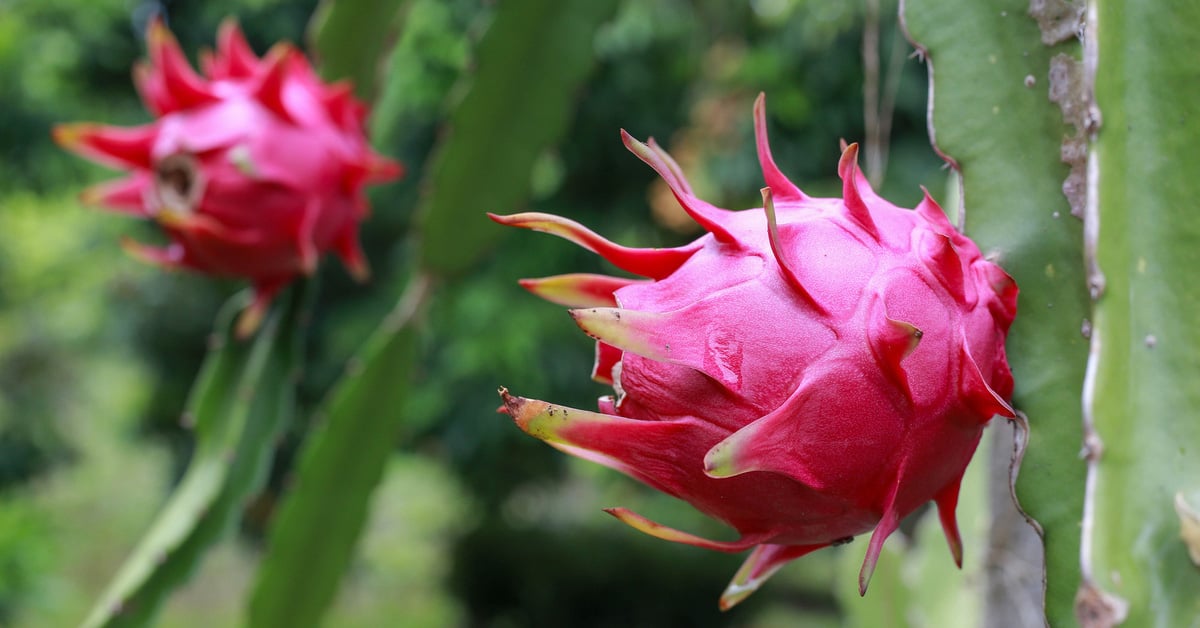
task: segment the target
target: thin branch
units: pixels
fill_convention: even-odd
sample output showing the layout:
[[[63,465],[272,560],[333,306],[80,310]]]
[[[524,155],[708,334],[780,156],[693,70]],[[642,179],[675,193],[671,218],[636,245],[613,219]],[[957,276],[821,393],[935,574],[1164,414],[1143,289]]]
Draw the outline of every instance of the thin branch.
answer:
[[[880,103],[879,33],[880,11],[879,0],[866,0],[866,7],[861,49],[864,69],[863,100],[863,107],[865,130],[865,168],[868,179],[873,186],[878,187],[882,179],[881,157],[882,145],[881,124],[879,107]]]

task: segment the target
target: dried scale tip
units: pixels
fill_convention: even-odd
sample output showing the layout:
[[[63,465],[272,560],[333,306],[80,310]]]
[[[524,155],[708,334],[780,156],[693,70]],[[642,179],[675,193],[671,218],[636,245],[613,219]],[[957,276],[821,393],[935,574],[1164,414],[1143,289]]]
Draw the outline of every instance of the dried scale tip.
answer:
[[[153,20],[147,31],[148,59],[134,66],[134,82],[144,103],[156,120],[143,126],[126,128],[87,123],[62,124],[52,131],[59,145],[88,159],[126,171],[126,177],[89,188],[80,195],[83,202],[157,222],[172,241],[164,249],[124,240],[121,245],[136,258],[169,268],[248,279],[257,295],[238,321],[237,332],[244,337],[256,331],[274,296],[295,278],[315,274],[321,255],[333,251],[356,280],[365,281],[370,272],[358,240],[358,225],[369,213],[363,187],[400,177],[401,165],[372,151],[363,129],[367,111],[346,83],[323,84],[299,50],[279,43],[261,59],[252,51],[235,21],[227,18],[218,29],[216,49],[200,53],[201,75],[191,67],[174,37],[161,20]]]
[[[615,307],[617,304],[613,295],[616,290],[640,282],[637,280],[601,275],[577,273],[534,279],[523,279],[519,281],[520,285],[534,294],[548,301],[571,308],[598,307]]]
[[[614,244],[569,219],[546,214],[491,215],[497,223],[559,235],[648,280],[573,274],[521,281],[532,293],[567,307],[578,326],[597,341],[593,379],[613,387],[594,413],[514,396],[501,388],[502,408],[522,430],[562,451],[615,469],[686,502],[737,531],[736,541],[709,540],[656,522],[621,507],[605,511],[638,531],[666,540],[724,552],[752,550],[719,600],[722,610],[741,602],[786,563],[811,552],[871,533],[858,584],[864,595],[883,546],[903,518],[927,502],[934,501],[954,562],[961,566],[963,546],[954,514],[962,475],[993,415],[1011,416],[1012,378],[1005,359],[1004,340],[1016,310],[1017,286],[1003,270],[983,258],[977,246],[953,228],[928,193],[914,211],[896,207],[875,194],[857,164],[857,145],[846,145],[838,167],[843,197],[809,198],[780,172],[767,145],[765,100],[761,95],[754,106],[755,131],[765,183],[762,210],[727,211],[698,200],[677,164],[652,140],[643,144],[622,131],[625,146],[659,173],[685,210],[707,233],[687,246],[670,249],[636,249]]]

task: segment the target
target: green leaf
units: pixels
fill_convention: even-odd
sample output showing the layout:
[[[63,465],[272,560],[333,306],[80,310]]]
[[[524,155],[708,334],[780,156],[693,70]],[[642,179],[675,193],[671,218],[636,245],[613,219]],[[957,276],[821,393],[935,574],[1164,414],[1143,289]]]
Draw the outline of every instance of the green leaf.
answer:
[[[1008,340],[1008,355],[1016,383],[1013,403],[1030,418],[1031,436],[1016,488],[1022,505],[1043,527],[1047,562],[1046,612],[1051,625],[1071,625],[1073,600],[1079,577],[1078,553],[1085,469],[1078,455],[1082,439],[1080,398],[1087,348],[1080,330],[1089,309],[1082,262],[1081,222],[1073,217],[1061,187],[1069,169],[1060,161],[1061,139],[1069,133],[1059,109],[1047,99],[1049,59],[1057,52],[1078,53],[1075,42],[1052,48],[1043,45],[1037,23],[1028,14],[1027,0],[979,0],[965,3],[940,0],[906,0],[904,15],[910,38],[928,56],[931,82],[931,130],[938,149],[956,164],[962,176],[962,195],[967,232],[1013,276],[1021,290],[1018,314]]]
[[[408,0],[322,0],[309,23],[309,43],[319,61],[317,65],[322,76],[330,80],[350,79],[354,85],[356,96],[369,103],[375,97],[382,63],[390,46],[394,43],[401,15],[406,7]]]
[[[502,231],[483,216],[485,210],[502,213],[517,211],[530,197],[533,166],[541,154],[563,135],[582,82],[592,65],[595,31],[615,11],[615,0],[506,0],[498,4],[494,20],[478,48],[477,69],[462,100],[452,114],[446,134],[434,157],[420,213],[421,266],[442,277],[466,271]]]
[[[1200,69],[1195,52],[1200,49],[1200,5],[1192,0],[1153,2],[1108,0],[1096,3],[1088,34],[1096,46],[1098,68],[1094,77],[1095,102],[1102,118],[1092,148],[1090,167],[1095,194],[1089,201],[1087,242],[1095,263],[1090,279],[1097,295],[1092,329],[1090,362],[1084,401],[1093,431],[1087,440],[1091,489],[1084,549],[1085,580],[1127,604],[1127,626],[1195,626],[1200,624],[1200,569],[1190,561],[1173,504],[1177,492],[1193,501],[1200,490],[1200,324],[1200,207],[1200,116]],[[1084,586],[1082,616],[1119,619],[1121,602],[1106,609],[1096,589]]]
[[[303,321],[311,290],[307,284],[290,289],[285,306],[275,308],[252,342],[236,339],[233,321],[245,300],[235,297],[222,309],[217,322],[218,334],[193,389],[185,416],[196,424],[195,450],[186,472],[155,521],[84,622],[84,626],[139,626],[150,622],[168,593],[188,579],[205,552],[227,531],[244,502],[262,483],[278,435],[292,414],[295,377],[298,368]]]
[[[429,281],[421,276],[413,280],[396,310],[381,325],[350,365],[317,417],[319,424],[302,451],[291,492],[286,496],[271,529],[267,547],[249,607],[249,626],[317,626],[336,594],[342,577],[353,559],[355,547],[367,517],[371,494],[382,479],[384,469],[403,428],[417,425],[415,421],[406,422],[406,402],[410,388],[410,376],[417,354],[417,331],[413,322],[428,296]]]

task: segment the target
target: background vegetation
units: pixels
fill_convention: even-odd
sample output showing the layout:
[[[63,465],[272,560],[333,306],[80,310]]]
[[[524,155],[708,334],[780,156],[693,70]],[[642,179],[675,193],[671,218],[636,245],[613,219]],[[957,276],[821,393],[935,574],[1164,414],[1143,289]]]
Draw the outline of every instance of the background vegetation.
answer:
[[[651,172],[619,144],[618,129],[657,138],[678,158],[702,197],[730,209],[755,206],[762,183],[753,148],[750,105],[759,91],[767,92],[776,159],[792,179],[813,195],[835,195],[838,140],[866,140],[866,166],[891,201],[913,207],[924,183],[942,201],[949,185],[926,134],[926,73],[896,29],[895,4],[830,0],[619,0],[592,38],[587,77],[573,95],[561,142],[538,154],[529,175],[531,196],[516,203],[468,194],[458,210],[471,217],[478,262],[446,276],[417,332],[418,361],[403,428],[372,506],[366,533],[327,622],[336,626],[718,626],[841,625],[840,594],[853,575],[838,572],[842,549],[825,550],[788,567],[748,603],[723,616],[715,599],[742,559],[644,538],[600,513],[602,506],[623,505],[686,529],[721,535],[713,522],[612,472],[569,459],[522,434],[495,411],[497,385],[576,407],[589,407],[602,388],[588,379],[593,347],[561,310],[517,288],[517,277],[605,270],[595,256],[553,238],[500,230],[483,215],[530,209],[565,214],[624,244],[670,246],[697,235]],[[59,151],[50,141],[50,125],[74,119],[129,125],[147,120],[130,83],[130,67],[143,53],[143,26],[152,15],[163,14],[190,56],[212,43],[220,18],[235,15],[258,53],[282,39],[305,43],[315,1],[0,0],[0,510],[0,624],[24,626],[70,625],[80,621],[151,520],[190,459],[192,438],[179,413],[202,360],[218,307],[239,285],[145,267],[119,253],[119,234],[154,239],[153,227],[81,208],[75,194],[110,174]],[[407,164],[408,177],[373,193],[374,215],[362,231],[374,274],[370,286],[355,286],[334,263],[323,269],[299,395],[300,417],[281,440],[267,487],[242,508],[236,537],[220,545],[161,614],[161,626],[232,625],[240,620],[269,523],[294,471],[295,454],[310,432],[307,416],[399,295],[420,251],[413,235],[415,212],[431,185],[429,159],[459,103],[497,6],[480,0],[411,0],[373,89],[375,147]],[[537,93],[538,75],[512,76],[510,98]],[[491,173],[479,172],[455,183],[468,193]],[[859,607],[849,620],[877,626]],[[878,577],[872,595],[887,596],[886,579]],[[506,151],[480,140],[469,150]],[[324,44],[332,64],[340,50]]]

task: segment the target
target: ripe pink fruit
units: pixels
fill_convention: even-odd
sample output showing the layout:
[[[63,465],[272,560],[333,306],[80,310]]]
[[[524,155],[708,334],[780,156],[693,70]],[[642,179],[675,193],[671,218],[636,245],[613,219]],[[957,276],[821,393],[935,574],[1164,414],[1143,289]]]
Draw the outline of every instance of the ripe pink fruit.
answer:
[[[616,395],[600,398],[598,414],[501,393],[506,411],[521,429],[565,452],[606,465],[680,499],[738,530],[738,541],[712,541],[659,524],[621,507],[606,511],[632,527],[663,539],[730,553],[755,547],[721,598],[722,609],[738,603],[788,561],[874,529],[859,580],[863,595],[884,542],[906,515],[933,499],[955,561],[961,566],[961,543],[954,514],[961,477],[992,415],[1014,416],[1007,402],[1012,384],[1003,342],[1016,310],[1017,286],[1003,270],[983,258],[975,244],[954,229],[928,194],[914,211],[898,208],[874,194],[857,165],[855,144],[845,149],[839,166],[843,199],[807,197],[777,169],[767,144],[763,98],[754,107],[759,158],[766,182],[763,210],[727,211],[697,200],[674,160],[651,140],[646,145],[623,133],[626,146],[661,175],[684,208],[708,233],[692,243],[673,249],[633,249],[615,245],[565,217],[534,213],[491,217],[499,223],[556,234],[595,252],[622,269],[650,279],[642,280],[576,274],[521,281],[533,293],[568,307],[577,324],[598,342],[593,379],[613,386]]]
[[[53,135],[60,145],[97,162],[131,171],[127,177],[85,190],[83,201],[159,222],[172,242],[163,249],[129,242],[125,246],[136,256],[167,267],[249,279],[255,286],[256,298],[238,325],[243,334],[254,330],[272,297],[295,277],[314,273],[320,254],[333,249],[356,279],[365,279],[369,271],[358,242],[357,224],[369,214],[363,186],[399,177],[401,166],[372,152],[364,136],[365,107],[354,98],[349,83],[323,84],[300,52],[285,43],[275,46],[262,60],[253,53],[235,22],[228,20],[220,28],[216,52],[201,55],[202,78],[192,69],[173,36],[161,22],[155,21],[148,30],[149,63],[138,63],[133,76],[145,105],[158,119],[147,125],[130,128],[81,123],[56,126]]]

